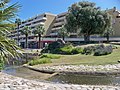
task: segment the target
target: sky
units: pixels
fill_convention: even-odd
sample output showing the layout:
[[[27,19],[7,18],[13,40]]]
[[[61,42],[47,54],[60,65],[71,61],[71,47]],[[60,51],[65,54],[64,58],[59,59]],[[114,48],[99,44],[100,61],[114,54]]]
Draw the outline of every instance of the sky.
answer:
[[[47,12],[55,14],[60,14],[58,13],[66,12],[68,10],[68,6],[69,7],[74,3],[81,1],[84,1],[82,0],[11,0],[11,1],[10,5],[11,4],[18,2],[21,6],[20,10],[19,11],[17,19],[18,18],[19,18],[23,20],[25,20],[31,17],[33,17],[39,14],[41,14]],[[120,10],[120,0],[87,0],[89,1],[96,3],[96,6],[101,7],[101,9],[107,9],[107,8],[109,9],[115,7],[113,6],[117,7],[118,10]],[[83,0],[85,1],[87,1],[85,0]]]

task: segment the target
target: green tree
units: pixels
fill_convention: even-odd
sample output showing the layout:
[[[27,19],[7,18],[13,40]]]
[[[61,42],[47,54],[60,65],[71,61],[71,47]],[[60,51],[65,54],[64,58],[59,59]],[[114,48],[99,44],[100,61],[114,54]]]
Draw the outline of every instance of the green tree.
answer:
[[[111,27],[111,17],[106,11],[102,11],[99,7],[96,7],[95,3],[90,2],[86,1],[81,1],[83,2],[79,2],[74,4],[70,7],[69,6],[68,14],[66,18],[67,19],[67,23],[66,24],[72,28],[71,30],[67,30],[71,32],[73,30],[73,32],[80,32],[83,36],[84,34],[84,38],[85,42],[89,42],[90,40],[90,35],[98,34],[102,34],[106,29],[107,28]]]
[[[17,26],[17,34],[18,38],[17,39],[18,41],[17,42],[19,47],[19,27],[21,23],[21,19],[17,19],[16,18],[15,23]]]
[[[22,29],[24,30],[20,30],[21,34],[25,35],[25,48],[28,48],[28,36],[31,32],[31,28],[27,26],[26,26]]]
[[[65,40],[65,36],[69,35],[68,34],[67,30],[63,25],[62,27],[58,32],[58,36],[62,37],[63,40]]]
[[[18,12],[19,7],[20,7],[17,3],[9,6],[9,4],[7,4],[11,1],[7,0],[0,0],[0,63],[5,61],[6,59],[7,61],[10,56],[15,57],[17,57],[19,55],[17,49],[18,51],[19,47],[17,47],[14,41],[10,40],[7,36],[7,35],[9,32],[10,28],[14,26],[13,22],[12,24],[13,19],[16,15],[17,10]]]
[[[106,37],[107,41],[108,44],[109,42],[110,35],[114,34],[113,33],[113,31],[112,27],[107,29],[106,29],[104,33],[104,37]]]
[[[44,25],[41,25],[41,24],[37,26],[36,27],[33,31],[33,32],[36,36],[37,33],[39,39],[38,46],[39,50],[41,48],[40,41],[41,43],[41,38],[45,31]]]

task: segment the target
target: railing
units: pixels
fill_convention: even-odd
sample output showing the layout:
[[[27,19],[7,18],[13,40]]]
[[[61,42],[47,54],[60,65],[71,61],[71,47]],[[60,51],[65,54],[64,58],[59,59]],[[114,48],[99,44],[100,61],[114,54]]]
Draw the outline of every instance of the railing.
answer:
[[[65,41],[84,41],[84,38],[65,38]],[[57,41],[59,39],[63,39],[61,38],[41,38],[41,41]],[[100,38],[90,38],[91,41],[106,41],[107,39],[103,37],[98,37]],[[110,39],[108,40],[113,41],[120,41],[120,37],[110,37]],[[37,39],[35,38],[33,39],[28,39],[28,41],[38,41],[38,37]],[[20,42],[25,42],[25,40],[20,40]]]

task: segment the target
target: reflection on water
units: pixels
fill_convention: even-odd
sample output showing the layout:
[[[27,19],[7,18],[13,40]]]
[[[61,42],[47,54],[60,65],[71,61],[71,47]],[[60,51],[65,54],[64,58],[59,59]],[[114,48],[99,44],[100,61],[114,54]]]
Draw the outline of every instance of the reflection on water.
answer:
[[[44,81],[46,82],[45,80],[52,82],[58,83],[62,83],[75,84],[79,84],[94,85],[120,85],[120,75],[116,76],[102,76],[88,75],[84,75],[68,74],[62,74],[56,75],[52,77],[51,76],[51,74],[42,73],[34,71],[24,67],[18,67],[14,66],[16,67],[9,67],[2,71],[2,72],[12,75],[24,78],[29,79],[40,81]],[[50,76],[51,78],[49,78]]]
[[[88,75],[83,75],[69,74],[59,74],[61,75],[57,75],[46,80],[55,82],[59,83],[63,83],[76,84],[80,84],[95,85],[120,85],[120,76],[102,76]]]

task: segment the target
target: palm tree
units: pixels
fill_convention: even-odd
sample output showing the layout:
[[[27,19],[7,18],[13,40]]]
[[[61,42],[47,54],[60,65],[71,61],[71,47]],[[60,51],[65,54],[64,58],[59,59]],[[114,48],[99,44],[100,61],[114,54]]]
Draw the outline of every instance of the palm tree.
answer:
[[[62,37],[63,41],[65,40],[65,36],[67,36],[68,35],[67,30],[64,26],[63,24],[62,28],[58,31],[58,36]]]
[[[13,22],[12,24],[12,20],[16,15],[17,10],[18,12],[19,6],[18,4],[14,4],[10,6],[8,6],[9,0],[1,0],[0,3],[0,62],[5,62],[3,61],[8,60],[9,57],[7,56],[11,56],[14,57],[18,56],[18,51],[16,51],[20,48],[18,47],[17,47],[14,41],[10,40],[7,36],[7,35],[9,32],[10,28],[14,26]]]
[[[21,23],[21,19],[17,19],[16,18],[15,23],[17,26],[17,33],[18,39],[17,37],[18,43],[17,41],[19,47],[19,27]]]
[[[39,24],[41,25],[36,26],[35,30],[33,30],[33,33],[36,35],[37,34],[39,38],[38,48],[40,49],[41,48],[40,41],[41,43],[41,38],[45,31],[44,25]]]
[[[26,43],[25,46],[26,44],[25,48],[28,48],[28,36],[31,32],[31,28],[27,26],[26,26],[22,29],[24,30],[20,30],[21,34],[25,35],[25,40],[26,38],[25,43]]]

